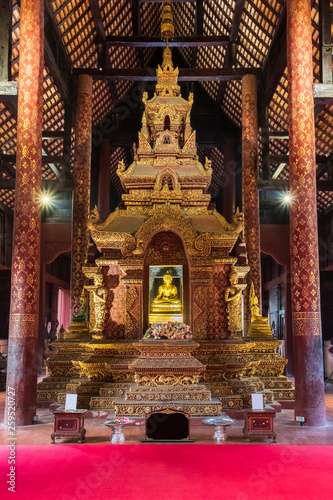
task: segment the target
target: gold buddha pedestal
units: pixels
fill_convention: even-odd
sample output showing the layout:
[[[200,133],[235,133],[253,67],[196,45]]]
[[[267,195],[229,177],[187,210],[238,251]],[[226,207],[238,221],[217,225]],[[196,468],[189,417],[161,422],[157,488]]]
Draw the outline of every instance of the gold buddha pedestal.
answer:
[[[140,356],[129,365],[130,372],[134,373],[134,381],[126,391],[124,396],[120,397],[115,404],[116,417],[143,417],[153,411],[158,411],[166,408],[185,412],[194,417],[219,416],[223,407],[219,399],[211,397],[210,389],[199,381],[201,374],[205,372],[205,365],[196,359],[192,354],[200,345],[192,340],[156,340],[144,339],[132,345],[140,352]]]
[[[176,286],[172,284],[173,278],[168,270],[163,277],[163,285],[159,286],[158,290],[158,294],[153,300],[150,307],[149,322],[152,323],[164,323],[169,321],[176,322],[183,322],[182,304],[178,297],[178,291]]]

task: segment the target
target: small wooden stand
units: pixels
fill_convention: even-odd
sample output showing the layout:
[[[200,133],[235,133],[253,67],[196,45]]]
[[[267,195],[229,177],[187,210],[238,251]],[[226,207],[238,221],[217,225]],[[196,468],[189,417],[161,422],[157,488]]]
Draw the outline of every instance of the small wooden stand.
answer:
[[[76,410],[68,411],[63,410],[61,411],[54,411],[54,431],[51,435],[52,444],[55,444],[55,438],[66,437],[73,437],[78,438],[78,443],[81,444],[81,442],[85,440],[86,431],[84,427],[84,414],[86,410],[80,411]]]
[[[247,442],[249,442],[251,436],[258,437],[264,436],[268,437],[272,437],[275,444],[276,440],[276,434],[274,431],[274,419],[276,412],[272,407],[268,409],[258,410],[249,409],[244,411],[245,421],[245,425],[243,429],[243,433],[245,437]]]

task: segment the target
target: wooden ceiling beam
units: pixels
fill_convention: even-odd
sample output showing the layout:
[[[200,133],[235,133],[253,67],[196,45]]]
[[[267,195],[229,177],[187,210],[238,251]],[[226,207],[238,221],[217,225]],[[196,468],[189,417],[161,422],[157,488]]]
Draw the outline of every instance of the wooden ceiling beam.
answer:
[[[258,190],[279,191],[289,191],[289,180],[279,180],[275,179],[275,180],[269,179],[271,180],[265,180],[259,179],[258,182]],[[316,186],[318,191],[333,191],[333,180],[317,180]]]
[[[140,15],[140,11],[139,0],[132,0],[132,20],[133,36],[141,38],[141,30]],[[143,48],[141,47],[136,47],[136,49],[138,57],[140,67],[144,67],[144,59]]]
[[[42,179],[41,184],[41,189],[50,192],[69,191],[73,191],[73,179],[60,180],[56,180]],[[15,179],[0,179],[0,189],[13,190],[15,189]]]
[[[45,14],[44,29],[45,33],[44,44],[44,57],[46,66],[48,67],[63,101],[67,104],[70,104],[71,100],[70,75],[72,67],[61,39],[56,26],[52,10],[48,2],[45,2]]]
[[[106,37],[102,18],[99,6],[99,4],[98,0],[89,0],[89,3],[92,15],[97,33],[99,39],[103,41],[105,44],[105,39]]]
[[[286,129],[286,131],[280,131],[276,130],[278,131],[269,131],[269,138],[273,140],[288,140],[289,138],[289,133]]]
[[[42,162],[43,164],[54,163],[60,163],[60,164],[64,163],[64,158],[63,156],[43,154],[42,157]],[[0,156],[0,161],[4,163],[16,163],[16,154],[5,154],[1,153]]]
[[[97,34],[97,41],[96,43],[98,51],[98,66],[103,69],[109,67],[109,61],[108,50],[106,42],[106,35],[104,27],[101,13],[98,0],[89,0],[89,4],[91,9],[93,19]],[[118,99],[118,92],[115,83],[110,81],[109,86],[110,91],[112,100],[114,101]]]
[[[261,98],[257,102],[261,102],[263,108],[269,104],[276,90],[276,88],[287,66],[287,56],[286,33],[286,8],[285,5],[281,11],[279,20],[275,35],[272,41],[262,67],[262,77],[261,82],[258,88],[258,94]]]
[[[245,0],[235,0],[235,7],[233,21],[230,33],[230,41],[227,47],[223,66],[224,68],[228,67],[232,67],[236,66],[236,47],[238,35],[241,19],[244,9],[245,4]],[[224,96],[226,90],[227,82],[221,82],[217,94],[215,108],[219,109],[222,104]]]
[[[178,81],[225,81],[241,79],[244,74],[256,74],[259,78],[262,71],[258,68],[239,68],[235,69],[205,68],[179,68],[179,74]],[[97,68],[73,68],[73,75],[87,74],[96,79],[105,79],[131,81],[157,81],[156,70],[151,68],[118,69],[108,68],[101,70]]]
[[[49,130],[45,130],[42,132],[42,136],[43,140],[52,140],[63,139],[64,137],[64,131],[62,130],[53,130],[47,131]]]
[[[271,163],[285,163],[289,164],[289,159],[290,159],[289,155],[272,155],[271,153],[270,158]],[[328,157],[324,155],[318,155],[317,153],[316,158],[316,164],[326,164],[328,161]]]
[[[157,47],[165,47],[165,42],[158,36],[116,36],[108,35],[106,38],[106,46],[122,46],[139,48],[150,47],[156,48]],[[199,35],[195,36],[190,36],[174,37],[169,43],[169,47],[206,47],[227,45],[230,41],[230,37],[225,35],[217,36],[208,36]]]
[[[196,37],[200,36],[201,38],[203,35],[203,23],[204,13],[203,4],[203,0],[197,0],[196,2],[195,13],[194,35]],[[198,46],[196,46],[192,48],[191,67],[196,67],[197,58]]]

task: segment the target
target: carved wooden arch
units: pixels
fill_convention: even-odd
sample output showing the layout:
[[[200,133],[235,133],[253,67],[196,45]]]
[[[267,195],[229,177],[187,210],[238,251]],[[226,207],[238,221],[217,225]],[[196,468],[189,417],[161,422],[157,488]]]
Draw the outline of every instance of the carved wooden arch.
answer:
[[[158,231],[151,239],[146,246],[143,258],[144,265],[188,265],[189,259],[184,243],[180,236],[173,231]]]
[[[158,192],[162,189],[163,185],[163,181],[166,177],[170,177],[172,181],[173,190],[176,191],[180,191],[180,185],[178,176],[174,170],[169,167],[166,167],[157,174],[155,183],[154,187],[154,191]]]
[[[187,254],[191,253],[190,250],[194,247],[197,234],[190,224],[186,221],[180,208],[164,205],[163,206],[153,210],[151,216],[141,227],[137,232],[135,236],[136,244],[136,248],[133,252],[133,254],[142,256],[145,252],[148,245],[152,238],[158,233],[164,231],[173,231],[181,240]]]

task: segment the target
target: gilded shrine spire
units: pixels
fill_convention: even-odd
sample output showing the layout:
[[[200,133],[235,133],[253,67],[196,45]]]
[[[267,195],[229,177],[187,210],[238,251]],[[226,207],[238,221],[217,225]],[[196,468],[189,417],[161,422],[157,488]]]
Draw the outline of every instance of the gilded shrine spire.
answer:
[[[174,69],[171,50],[168,45],[169,39],[172,39],[174,35],[174,29],[171,2],[167,0],[165,0],[163,4],[161,28],[161,37],[166,40],[166,46],[163,52],[163,61],[161,66],[158,66],[157,75],[157,79],[156,94],[159,96],[180,96],[180,88],[177,83],[178,79],[178,68]]]

